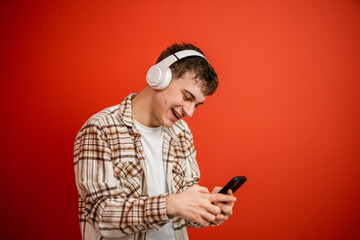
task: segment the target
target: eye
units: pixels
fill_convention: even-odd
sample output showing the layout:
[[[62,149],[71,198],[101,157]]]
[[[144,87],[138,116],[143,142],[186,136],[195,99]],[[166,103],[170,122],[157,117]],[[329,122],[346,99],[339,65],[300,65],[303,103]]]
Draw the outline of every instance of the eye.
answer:
[[[185,101],[189,101],[190,99],[184,92],[183,94],[183,98]]]

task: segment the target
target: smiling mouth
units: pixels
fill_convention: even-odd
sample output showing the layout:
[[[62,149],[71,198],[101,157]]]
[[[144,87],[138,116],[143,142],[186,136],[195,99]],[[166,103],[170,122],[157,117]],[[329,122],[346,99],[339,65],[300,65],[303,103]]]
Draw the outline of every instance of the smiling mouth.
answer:
[[[171,108],[171,110],[174,116],[178,119],[180,119],[182,117],[175,109]]]

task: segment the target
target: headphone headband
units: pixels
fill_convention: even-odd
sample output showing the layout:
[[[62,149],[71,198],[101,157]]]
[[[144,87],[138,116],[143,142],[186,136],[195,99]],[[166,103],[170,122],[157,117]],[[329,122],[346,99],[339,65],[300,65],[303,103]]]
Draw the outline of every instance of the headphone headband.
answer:
[[[171,80],[171,73],[170,66],[177,61],[186,57],[193,56],[198,56],[203,58],[207,60],[204,55],[197,51],[193,50],[183,50],[172,54],[166,58],[156,64],[149,69],[146,76],[148,84],[155,89],[160,90],[161,90],[167,87]]]

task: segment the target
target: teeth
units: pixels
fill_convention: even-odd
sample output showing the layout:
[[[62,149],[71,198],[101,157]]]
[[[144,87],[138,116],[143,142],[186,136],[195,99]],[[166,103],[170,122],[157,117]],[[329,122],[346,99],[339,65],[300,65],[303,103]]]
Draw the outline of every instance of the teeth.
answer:
[[[178,118],[182,117],[173,109],[172,108],[174,115]]]

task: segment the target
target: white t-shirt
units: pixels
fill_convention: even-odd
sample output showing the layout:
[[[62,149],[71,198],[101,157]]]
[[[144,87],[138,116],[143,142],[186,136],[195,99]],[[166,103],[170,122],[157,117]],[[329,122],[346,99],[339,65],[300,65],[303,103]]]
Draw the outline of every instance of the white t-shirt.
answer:
[[[135,125],[141,134],[141,142],[143,147],[146,165],[147,173],[148,192],[149,196],[153,196],[163,194],[167,192],[164,168],[163,165],[162,149],[163,137],[163,126],[158,127],[154,128],[147,127],[134,120]],[[160,229],[158,231],[148,232],[146,236],[146,240],[175,240],[175,236],[171,221],[165,225]]]

